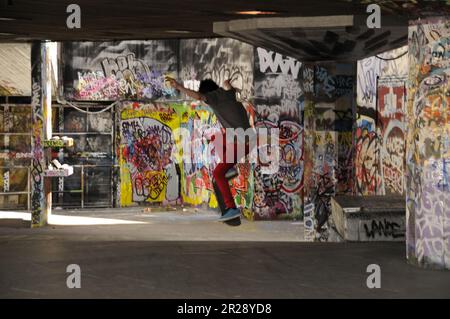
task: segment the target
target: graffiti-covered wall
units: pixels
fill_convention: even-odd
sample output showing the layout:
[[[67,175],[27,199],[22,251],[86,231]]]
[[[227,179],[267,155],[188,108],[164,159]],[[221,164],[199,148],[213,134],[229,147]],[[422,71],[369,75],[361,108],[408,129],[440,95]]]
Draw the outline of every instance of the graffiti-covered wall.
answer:
[[[410,261],[424,265],[450,269],[450,189],[449,180],[450,156],[450,20],[440,19],[427,21],[423,20],[416,23],[412,23],[409,28],[409,66],[407,120],[408,124],[406,161],[407,167],[406,189],[407,201],[407,254]]]
[[[118,147],[119,151],[120,178],[121,182],[119,198],[121,206],[125,206],[147,203],[160,203],[168,205],[185,203],[195,205],[204,204],[209,207],[218,207],[212,184],[212,172],[219,160],[217,154],[212,151],[212,144],[208,138],[210,132],[219,129],[219,124],[214,114],[195,102],[184,104],[164,103],[125,102],[120,105],[119,120],[120,139]],[[251,212],[253,188],[253,175],[249,164],[238,164],[239,176],[231,181],[232,191],[238,205],[243,208],[247,218],[252,218]]]
[[[225,38],[215,38],[213,39],[192,39],[180,41],[180,78],[186,88],[197,90],[201,80],[209,78],[214,80],[220,87],[226,79],[232,79],[231,83],[239,92],[239,98],[246,99],[253,97],[253,46],[241,42],[233,39]]]
[[[280,156],[279,168],[276,174],[262,174],[260,164],[255,165],[255,194],[253,204],[255,219],[268,219],[273,218],[280,214],[300,214],[302,210],[303,164],[303,128],[301,104],[303,100],[303,93],[300,83],[301,72],[300,71],[302,63],[292,58],[261,48],[255,48],[255,68],[254,72],[255,82],[255,90],[254,105],[256,109],[255,128],[279,128]]]
[[[123,99],[145,99],[170,98],[175,95],[175,91],[166,85],[164,79],[165,75],[176,77],[178,70],[178,48],[179,42],[175,40],[146,41],[94,42],[72,42],[64,43],[64,58],[66,62],[64,73],[65,95],[69,99],[97,101]]]
[[[116,110],[116,156],[120,169],[120,185],[117,189],[118,203],[123,206],[149,202],[168,204],[185,203],[196,205],[205,204],[215,208],[216,202],[212,189],[211,174],[216,162],[206,152],[209,142],[204,135],[205,131],[221,127],[216,118],[208,107],[175,95],[176,91],[169,87],[164,80],[165,75],[177,78],[188,88],[197,89],[201,79],[211,78],[221,85],[224,80],[232,79],[232,85],[238,89],[238,98],[242,101],[253,123],[253,108],[247,99],[253,95],[253,47],[232,39],[196,39],[192,40],[154,41],[127,41],[96,43],[88,42],[64,44],[64,67],[65,98],[70,99],[93,101],[124,100]],[[239,206],[243,207],[247,217],[252,218],[251,210],[253,195],[253,175],[249,164],[238,164],[239,176],[232,181],[232,191]],[[174,129],[185,128],[190,134],[191,161],[185,161],[173,154],[181,154],[180,146],[175,142]]]
[[[353,67],[349,64],[336,64],[332,65],[324,64],[325,65],[305,66],[304,75],[311,74],[313,81],[313,92],[307,94],[305,102],[304,120],[305,130],[305,209],[305,239],[310,240],[328,240],[329,218],[331,211],[330,201],[331,197],[337,194],[348,194],[352,192],[353,178],[353,141],[352,134],[353,112]]]
[[[329,213],[329,199],[331,195],[351,193],[353,187],[354,137],[352,133],[353,107],[353,68],[348,65],[306,65],[292,58],[261,48],[256,48],[232,39],[193,39],[176,41],[125,41],[114,43],[85,43],[71,44],[64,50],[66,57],[66,97],[84,100],[108,100],[123,99],[117,118],[117,156],[119,160],[121,185],[117,193],[121,205],[133,205],[145,202],[204,204],[214,207],[216,203],[211,184],[211,173],[216,162],[203,153],[209,143],[204,137],[204,130],[221,127],[209,108],[195,101],[173,102],[163,98],[185,99],[166,86],[162,76],[170,75],[180,80],[188,88],[197,89],[202,79],[211,78],[221,85],[225,79],[230,79],[250,117],[251,124],[256,128],[279,129],[280,165],[276,174],[261,174],[262,163],[238,165],[240,175],[231,182],[237,204],[244,208],[244,214],[250,219],[272,219],[284,214],[302,218],[305,201],[314,206],[312,220],[318,230],[327,224]],[[177,128],[186,128],[190,133],[192,154],[202,154],[193,162],[181,160],[171,155],[177,146],[173,132]]]
[[[404,194],[404,184],[405,132],[406,124],[405,120],[406,102],[406,82],[408,71],[407,46],[358,61],[357,68],[357,108],[355,162],[355,193],[361,195],[377,195]]]
[[[183,82],[186,87],[197,89],[201,79],[211,78],[221,85],[225,79],[231,79],[249,115],[252,125],[257,128],[279,129],[280,155],[280,166],[276,174],[261,174],[261,163],[238,165],[240,176],[232,181],[234,195],[239,206],[244,207],[244,214],[250,219],[271,219],[283,214],[303,217],[304,195],[307,202],[314,205],[314,223],[319,229],[327,223],[329,214],[329,197],[337,193],[351,193],[353,186],[353,151],[352,118],[353,69],[347,65],[326,65],[308,66],[292,58],[261,48],[256,48],[232,39],[192,39],[177,41],[126,41],[115,43],[91,43],[71,44],[64,51],[68,60],[66,70],[66,96],[70,98],[92,100],[128,99],[140,102],[122,102],[118,117],[118,140],[117,144],[121,182],[118,197],[122,206],[146,202],[180,203],[216,205],[211,185],[211,173],[215,163],[202,155],[209,142],[203,138],[205,129],[221,127],[211,110],[192,101],[183,104],[168,101],[164,103],[164,98],[173,98],[175,93],[165,86],[163,76],[169,74]],[[175,128],[185,128],[191,133],[193,154],[201,154],[195,162],[183,161],[169,156],[177,146],[173,132]],[[308,124],[309,135],[305,135],[304,114]],[[146,81],[149,75],[160,80]],[[304,190],[305,179],[309,186]]]

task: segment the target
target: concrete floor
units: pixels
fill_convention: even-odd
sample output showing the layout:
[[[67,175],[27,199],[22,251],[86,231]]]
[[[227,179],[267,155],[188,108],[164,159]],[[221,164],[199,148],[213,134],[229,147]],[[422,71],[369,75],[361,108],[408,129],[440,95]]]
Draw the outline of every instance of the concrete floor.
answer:
[[[71,212],[63,211],[64,215],[85,215],[84,223],[91,217],[105,217],[129,221],[145,221],[145,224],[54,226],[38,229],[20,228],[20,224],[0,222],[0,298],[320,298],[403,298],[407,297],[450,298],[450,272],[425,270],[407,265],[405,259],[405,248],[403,243],[302,243],[302,228],[299,222],[244,222],[240,227],[231,227],[212,221],[217,217],[214,213],[190,212],[143,213],[139,211],[118,210],[106,216],[106,212]],[[381,289],[368,289],[366,285],[366,266],[374,263],[381,266]],[[70,264],[78,264],[81,268],[81,289],[68,289],[66,285],[66,267]]]
[[[25,213],[18,213],[12,216],[0,211],[0,242],[5,236],[14,235],[24,238],[37,238],[50,236],[64,240],[88,240],[103,241],[107,240],[126,241],[227,241],[283,241],[294,242],[303,241],[303,223],[299,221],[266,221],[250,222],[242,218],[242,224],[237,227],[231,227],[217,221],[220,214],[210,210],[191,209],[172,211],[158,211],[154,208],[150,213],[134,207],[129,209],[61,210],[55,210],[50,220],[50,229],[34,229],[32,233],[28,228],[30,215]],[[7,226],[1,231],[1,225]],[[19,219],[24,217],[26,221]]]

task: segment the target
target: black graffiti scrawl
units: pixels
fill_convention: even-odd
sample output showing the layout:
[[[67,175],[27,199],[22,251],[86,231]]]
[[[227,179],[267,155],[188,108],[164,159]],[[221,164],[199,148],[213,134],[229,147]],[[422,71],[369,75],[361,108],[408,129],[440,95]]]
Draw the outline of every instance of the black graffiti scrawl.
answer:
[[[201,80],[206,79],[212,79],[220,85],[227,79],[231,79],[233,86],[239,90],[239,97],[244,100],[253,96],[253,47],[249,45],[233,39],[223,38],[215,38],[213,39],[193,39],[180,41],[180,78],[186,87],[196,90]]]

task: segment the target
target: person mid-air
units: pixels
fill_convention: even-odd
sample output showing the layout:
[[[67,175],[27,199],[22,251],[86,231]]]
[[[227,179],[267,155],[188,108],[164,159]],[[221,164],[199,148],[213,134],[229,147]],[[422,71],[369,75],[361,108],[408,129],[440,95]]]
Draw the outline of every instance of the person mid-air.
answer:
[[[248,115],[243,105],[236,98],[236,90],[227,79],[223,84],[224,88],[219,87],[213,80],[209,79],[201,80],[198,92],[186,88],[175,80],[171,78],[167,78],[172,87],[194,99],[202,101],[209,105],[214,112],[222,127],[236,129],[241,128],[245,131],[251,127]],[[240,211],[236,206],[230,188],[228,181],[225,176],[228,170],[238,163],[241,158],[238,158],[237,151],[238,147],[245,146],[245,157],[249,152],[249,144],[245,142],[245,139],[237,136],[237,141],[226,141],[226,137],[225,130],[223,130],[223,147],[223,158],[225,156],[227,148],[234,147],[234,154],[232,162],[227,156],[227,161],[222,158],[213,171],[213,176],[222,195],[226,209],[219,221],[227,221],[240,217]]]

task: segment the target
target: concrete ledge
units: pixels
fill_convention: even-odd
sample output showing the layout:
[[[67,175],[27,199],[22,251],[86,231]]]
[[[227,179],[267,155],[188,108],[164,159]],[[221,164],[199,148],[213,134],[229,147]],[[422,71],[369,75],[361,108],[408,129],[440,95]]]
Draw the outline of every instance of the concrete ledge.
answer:
[[[404,241],[406,228],[406,209],[405,198],[402,196],[337,196],[331,199],[332,211],[332,217],[337,231],[342,238],[346,241]]]

